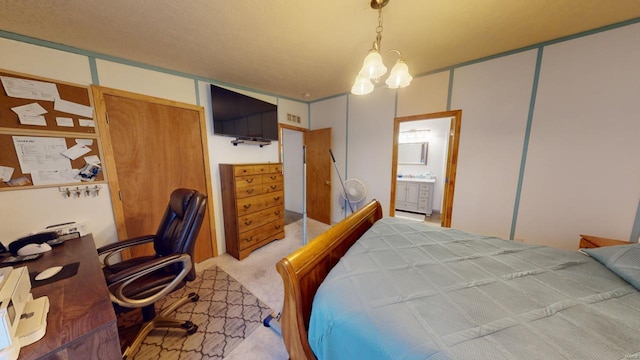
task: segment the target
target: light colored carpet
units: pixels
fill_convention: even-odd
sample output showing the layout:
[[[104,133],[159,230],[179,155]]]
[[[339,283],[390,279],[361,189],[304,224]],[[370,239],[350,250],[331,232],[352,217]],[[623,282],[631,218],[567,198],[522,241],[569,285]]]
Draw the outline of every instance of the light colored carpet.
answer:
[[[232,277],[238,281],[253,294],[277,313],[282,308],[284,291],[281,278],[275,268],[275,264],[281,259],[302,246],[303,219],[285,226],[285,238],[271,243],[253,252],[246,258],[240,261],[227,254],[210,259],[196,265],[196,269],[205,269],[215,265],[219,267]],[[248,359],[257,360],[285,360],[289,358],[281,338],[270,329],[261,325],[236,347],[225,359],[236,360],[244,360]],[[307,218],[307,242],[312,240],[331,226]]]

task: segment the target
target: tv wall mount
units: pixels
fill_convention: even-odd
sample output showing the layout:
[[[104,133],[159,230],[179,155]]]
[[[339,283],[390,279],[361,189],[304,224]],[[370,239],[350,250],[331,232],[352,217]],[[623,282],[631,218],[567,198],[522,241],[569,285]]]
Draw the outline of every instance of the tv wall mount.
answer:
[[[271,144],[271,140],[257,138],[243,137],[239,137],[234,140],[230,141],[235,147],[239,144],[258,145],[262,148],[263,147]]]

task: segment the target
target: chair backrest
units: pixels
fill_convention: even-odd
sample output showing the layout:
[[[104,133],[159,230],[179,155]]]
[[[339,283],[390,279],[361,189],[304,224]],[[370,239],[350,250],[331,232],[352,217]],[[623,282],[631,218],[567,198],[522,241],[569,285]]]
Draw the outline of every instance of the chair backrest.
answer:
[[[175,190],[171,193],[169,202],[162,220],[157,230],[153,248],[158,256],[162,256],[179,253],[185,253],[190,255],[193,261],[195,245],[204,217],[206,210],[206,195],[196,190],[179,188]],[[190,281],[196,278],[195,267],[192,268],[186,279]]]

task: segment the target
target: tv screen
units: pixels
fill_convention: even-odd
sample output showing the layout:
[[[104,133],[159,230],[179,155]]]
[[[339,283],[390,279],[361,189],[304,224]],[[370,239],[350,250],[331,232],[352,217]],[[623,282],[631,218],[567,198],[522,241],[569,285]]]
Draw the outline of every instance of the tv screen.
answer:
[[[239,138],[243,139],[268,140],[278,140],[278,128],[277,105],[273,104],[217,86],[211,85],[211,104],[214,129],[214,134]]]

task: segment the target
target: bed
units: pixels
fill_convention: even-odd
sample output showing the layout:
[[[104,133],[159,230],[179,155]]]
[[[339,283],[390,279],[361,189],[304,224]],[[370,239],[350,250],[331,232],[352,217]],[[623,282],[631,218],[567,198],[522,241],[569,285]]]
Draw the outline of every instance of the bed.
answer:
[[[374,200],[306,245],[277,263],[276,267],[284,282],[284,303],[280,320],[284,342],[291,359],[351,359],[355,358],[398,359],[609,359],[640,358],[640,292],[632,285],[639,269],[622,265],[622,275],[616,274],[616,263],[640,264],[639,246],[592,249],[592,257],[575,252],[525,244],[392,218],[383,218],[380,204]],[[623,255],[618,249],[630,250]]]

